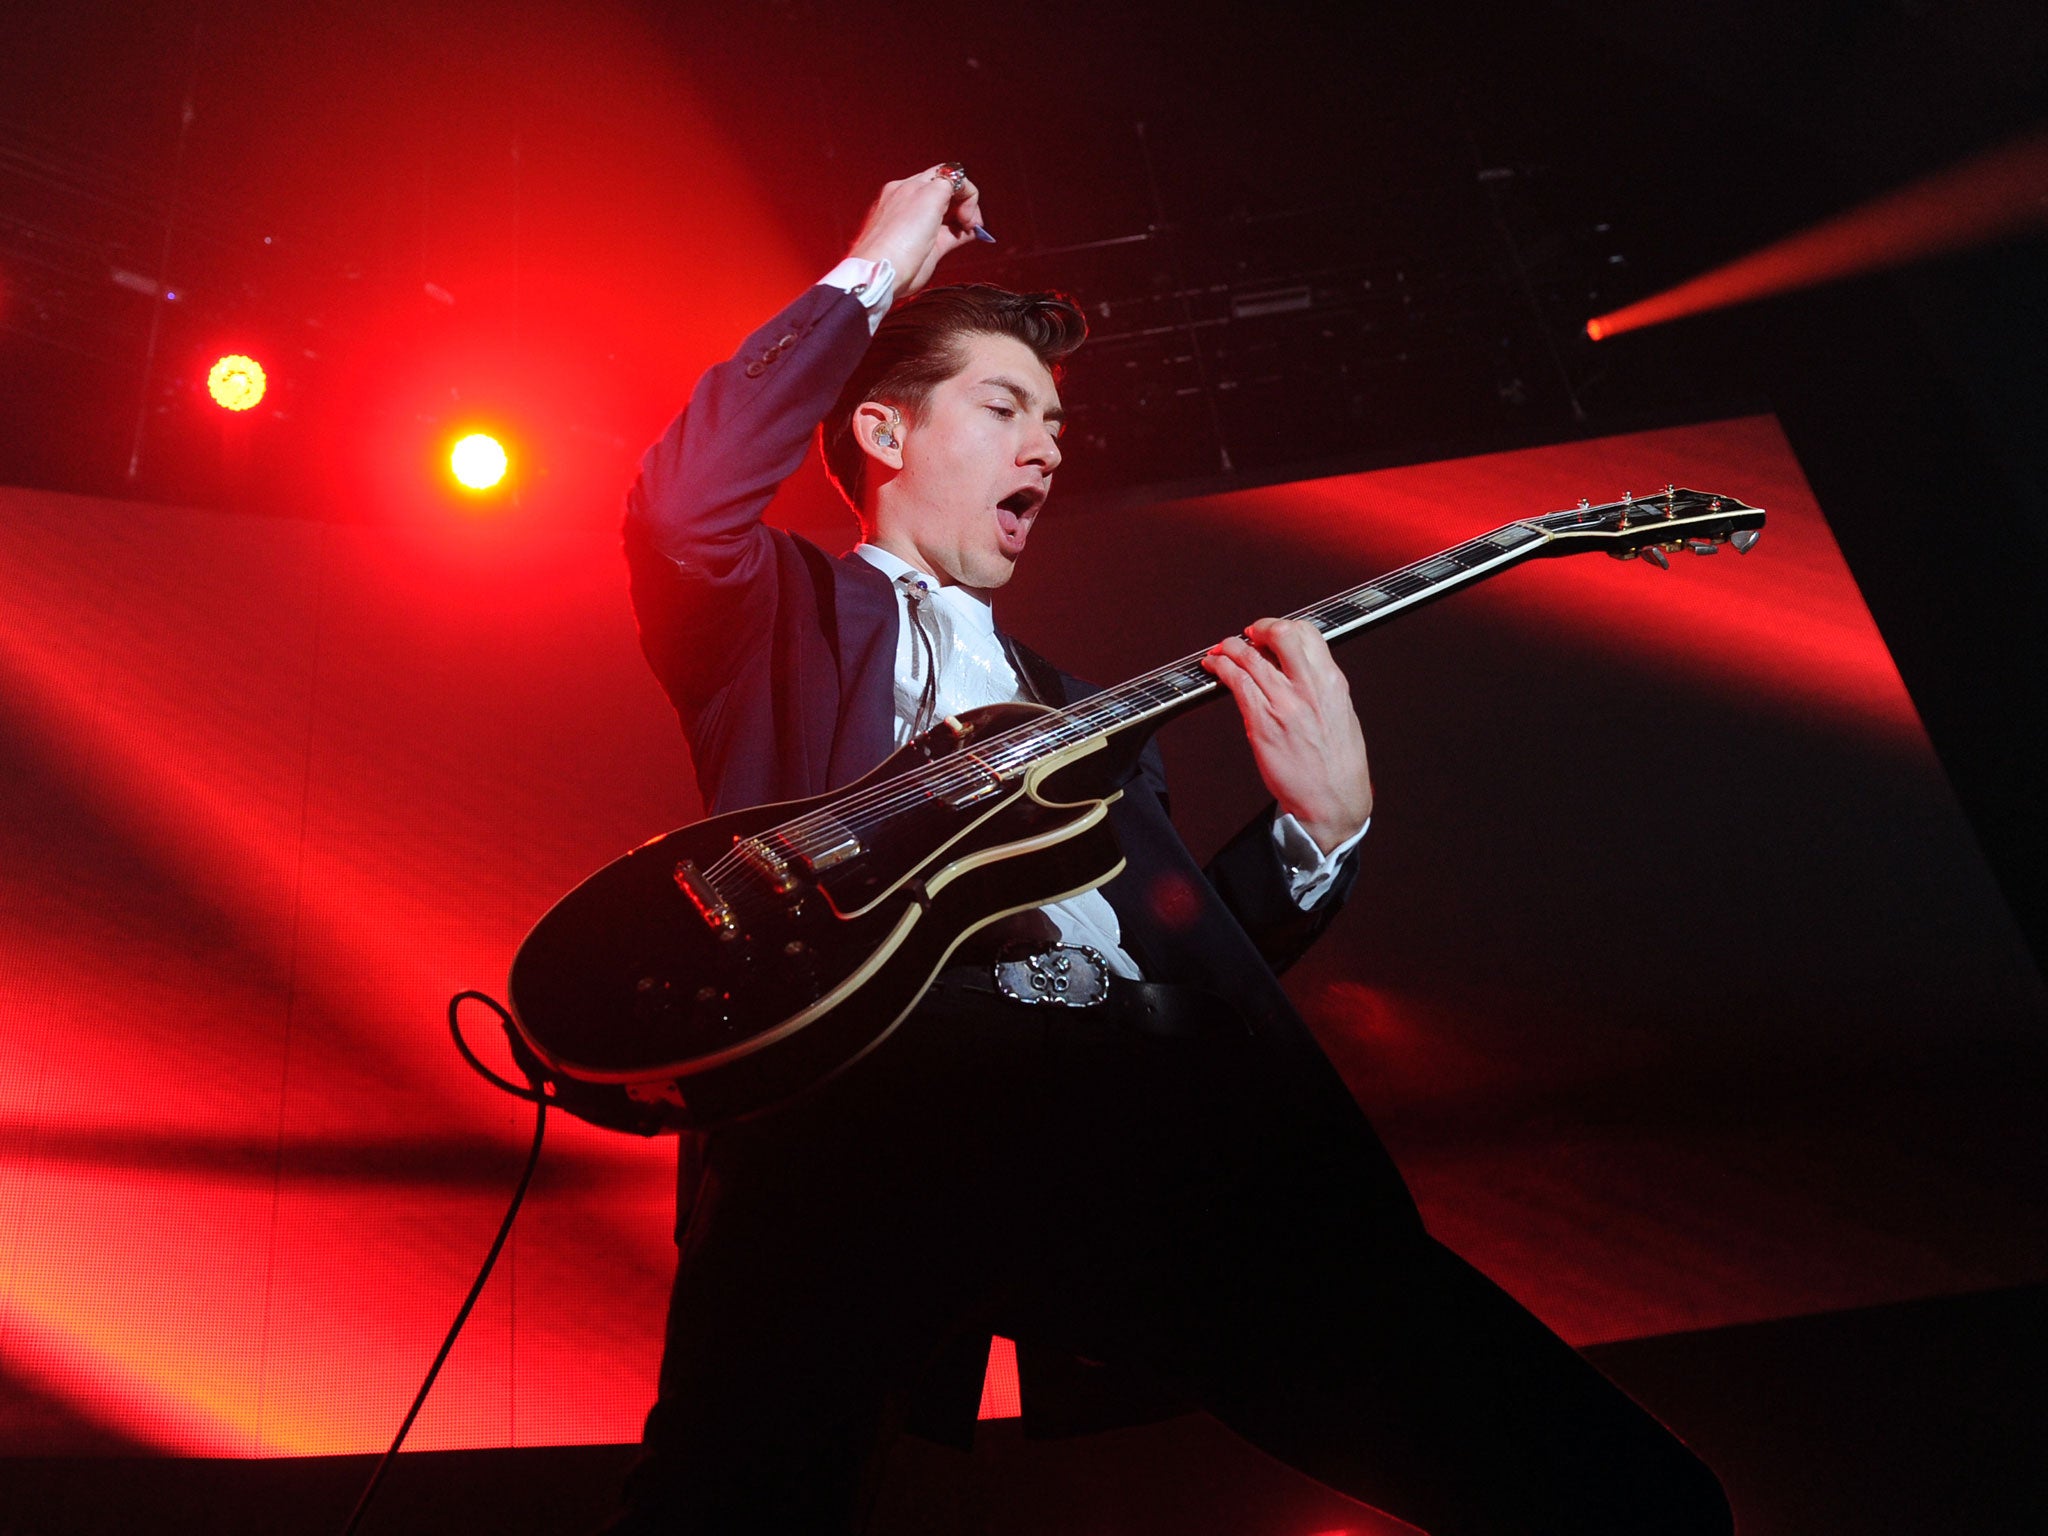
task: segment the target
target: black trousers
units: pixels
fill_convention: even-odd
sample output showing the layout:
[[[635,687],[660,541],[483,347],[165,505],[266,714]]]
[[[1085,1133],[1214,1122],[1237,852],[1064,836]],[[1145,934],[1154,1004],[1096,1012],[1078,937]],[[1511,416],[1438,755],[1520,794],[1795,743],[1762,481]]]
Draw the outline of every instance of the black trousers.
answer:
[[[1112,1011],[1029,1008],[974,994],[937,992],[875,1053],[803,1103],[711,1136],[703,1182],[683,1233],[659,1386],[620,1532],[858,1531],[882,1452],[939,1362],[994,1331],[1019,1339],[1029,1427],[1032,1354],[1058,1350],[1158,1384],[1314,1478],[1433,1533],[1727,1533],[1733,1522],[1716,1480],[1677,1440],[1497,1287],[1427,1236],[1399,1179],[1361,1115],[1303,1084],[1304,1073],[1217,1004],[1210,1027],[1165,1036]]]

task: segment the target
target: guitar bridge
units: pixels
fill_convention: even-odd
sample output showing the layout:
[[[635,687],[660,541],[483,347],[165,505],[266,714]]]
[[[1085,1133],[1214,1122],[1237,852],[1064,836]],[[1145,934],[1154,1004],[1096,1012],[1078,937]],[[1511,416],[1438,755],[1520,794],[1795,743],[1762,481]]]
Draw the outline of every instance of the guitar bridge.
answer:
[[[739,857],[768,883],[777,896],[787,896],[796,892],[801,884],[798,874],[789,861],[760,838],[736,839],[735,850]]]
[[[676,886],[691,903],[703,920],[723,939],[735,938],[738,932],[736,916],[726,900],[692,862],[685,860],[674,866],[673,877]]]

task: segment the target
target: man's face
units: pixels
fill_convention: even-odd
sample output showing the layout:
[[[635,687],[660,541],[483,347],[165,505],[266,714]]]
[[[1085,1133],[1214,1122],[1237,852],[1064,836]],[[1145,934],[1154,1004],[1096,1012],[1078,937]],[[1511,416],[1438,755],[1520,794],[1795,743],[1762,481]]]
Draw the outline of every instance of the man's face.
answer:
[[[1062,413],[1053,378],[1029,347],[1009,336],[975,335],[964,337],[965,364],[955,375],[934,388],[926,404],[896,432],[902,447],[902,465],[876,503],[876,542],[942,580],[984,589],[1000,587],[1010,579],[1061,458],[1057,441]]]

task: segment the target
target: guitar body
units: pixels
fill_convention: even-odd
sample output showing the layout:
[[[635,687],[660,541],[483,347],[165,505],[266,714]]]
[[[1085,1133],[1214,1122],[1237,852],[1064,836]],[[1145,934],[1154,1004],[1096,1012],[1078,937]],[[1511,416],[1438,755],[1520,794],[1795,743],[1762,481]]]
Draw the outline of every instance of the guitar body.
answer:
[[[892,1032],[963,939],[999,920],[1102,884],[1123,866],[1106,816],[1146,739],[1167,719],[1217,693],[1199,652],[1064,708],[998,704],[946,720],[851,787],[809,800],[736,811],[662,836],[598,871],[543,916],[514,957],[510,990],[521,1063],[553,1075],[562,1108],[603,1125],[642,1131],[735,1119],[784,1101],[856,1060]],[[1671,554],[1752,548],[1766,514],[1734,498],[1671,486],[1657,495],[1523,518],[1293,614],[1334,642],[1532,558],[1595,551],[1669,571]]]
[[[853,786],[813,800],[747,808],[668,832],[600,869],[558,902],[529,933],[512,962],[510,1002],[522,1039],[551,1071],[583,1085],[612,1085],[639,1108],[658,1103],[672,1126],[730,1120],[768,1107],[837,1072],[887,1038],[963,940],[994,921],[1100,885],[1123,866],[1107,817],[1114,766],[1103,737],[1079,744],[1014,782],[945,797],[890,787],[912,770],[1047,711],[1028,704],[975,710],[902,749]],[[785,832],[792,827],[832,829],[808,839]],[[887,813],[862,819],[863,803]]]

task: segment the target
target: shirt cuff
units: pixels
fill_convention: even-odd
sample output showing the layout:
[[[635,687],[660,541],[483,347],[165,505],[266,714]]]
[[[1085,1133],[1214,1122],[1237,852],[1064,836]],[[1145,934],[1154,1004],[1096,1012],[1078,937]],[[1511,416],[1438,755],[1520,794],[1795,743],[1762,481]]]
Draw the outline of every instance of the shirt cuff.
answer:
[[[1357,832],[1328,854],[1324,853],[1298,820],[1289,813],[1276,813],[1272,827],[1273,843],[1294,901],[1304,911],[1311,909],[1331,886],[1343,860],[1361,841],[1370,825],[1370,817]]]
[[[896,276],[892,263],[887,260],[871,260],[849,256],[819,280],[821,284],[839,289],[857,298],[866,312],[871,337],[890,308]]]

